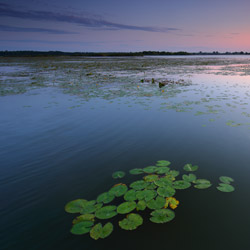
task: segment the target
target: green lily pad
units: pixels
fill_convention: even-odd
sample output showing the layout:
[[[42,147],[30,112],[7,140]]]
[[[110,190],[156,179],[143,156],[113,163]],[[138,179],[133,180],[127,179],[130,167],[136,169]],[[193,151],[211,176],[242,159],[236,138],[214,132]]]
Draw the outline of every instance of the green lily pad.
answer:
[[[102,225],[101,223],[96,224],[91,230],[90,233],[91,238],[95,239],[96,240],[100,238],[103,239],[107,237],[112,233],[113,229],[113,224],[109,222],[103,226]]]
[[[192,174],[187,174],[189,175],[184,174],[182,177],[183,180],[188,182],[192,182],[196,180],[197,176],[196,178],[196,175]]]
[[[210,183],[203,183],[195,185],[194,186],[195,188],[200,189],[205,189],[211,187],[212,184]]]
[[[149,184],[145,189],[152,190],[156,189],[158,187],[152,182],[150,183]]]
[[[156,173],[159,174],[164,174],[168,172],[169,172],[170,168],[168,167],[163,167],[165,166],[161,167],[158,167]]]
[[[157,180],[154,182],[157,186],[162,187],[168,186],[172,186],[172,181],[168,178],[162,177],[164,178],[159,178],[161,179]]]
[[[159,209],[163,208],[166,202],[165,198],[158,196],[156,198],[151,200],[147,202],[147,206],[148,208],[153,210],[155,209]]]
[[[219,191],[224,192],[233,192],[235,189],[232,185],[224,183],[220,183],[218,187],[217,188]]]
[[[173,183],[173,188],[178,189],[186,189],[190,187],[191,185],[191,183],[183,180],[179,180],[174,182]]]
[[[195,184],[211,184],[211,182],[209,180],[205,179],[196,179],[196,180],[192,182]]]
[[[173,177],[177,177],[180,173],[180,172],[176,170],[172,170],[168,172],[167,175],[169,175]]]
[[[121,183],[117,185],[116,185],[110,189],[109,193],[115,195],[117,197],[119,197],[123,195],[127,192],[128,189],[126,185]]]
[[[166,167],[170,165],[171,163],[169,161],[163,160],[159,160],[158,162],[157,160],[156,166],[162,167]]]
[[[124,194],[124,199],[127,201],[133,201],[137,199],[136,195],[136,191],[134,189],[130,189],[132,190],[127,191],[125,195]]]
[[[136,190],[141,190],[145,188],[149,185],[149,183],[144,181],[145,180],[139,180],[137,181],[136,181],[130,184],[130,187]]]
[[[144,177],[144,180],[147,182],[153,182],[159,178],[158,175],[148,175]]]
[[[83,214],[85,215],[81,215],[77,217],[73,220],[73,224],[76,224],[83,221],[94,221],[95,215],[91,214]]]
[[[218,179],[220,179],[220,181],[226,184],[229,184],[234,181],[231,177],[223,176],[222,176]]]
[[[100,203],[102,203],[100,202],[107,204],[105,203],[109,203],[114,200],[115,196],[116,195],[109,193],[111,192],[107,192],[100,194],[97,198],[97,202]]]
[[[159,187],[157,190],[157,192],[160,196],[165,197],[170,197],[174,196],[175,192],[175,189],[170,186],[166,186],[164,187]]]
[[[133,230],[137,228],[138,226],[142,225],[143,221],[142,217],[138,214],[130,213],[132,214],[126,215],[128,216],[124,219],[120,221],[119,220],[119,225],[122,229],[127,230]]]
[[[138,200],[145,200],[146,202],[154,198],[157,194],[155,190],[150,190],[144,189],[146,190],[138,191],[137,190],[136,196]]]
[[[74,200],[67,203],[65,207],[65,211],[69,213],[80,213],[80,212],[86,203],[88,201],[84,199],[76,199],[78,200]]]
[[[72,227],[70,232],[73,234],[80,235],[88,233],[91,229],[91,226],[95,223],[91,221],[83,221],[78,223],[77,223],[72,226],[74,227]]]
[[[170,221],[174,219],[175,215],[175,214],[172,210],[168,209],[160,209],[156,210],[151,213],[152,217],[150,219],[152,222],[157,223],[165,223]]]
[[[81,214],[89,214],[95,212],[96,210],[96,209],[100,208],[96,205],[98,205],[102,206],[102,204],[96,204],[95,206],[96,201],[94,200],[90,201],[85,202],[81,210],[80,211]]]
[[[143,170],[144,172],[149,174],[154,173],[156,172],[157,168],[156,166],[150,166],[143,168]]]
[[[143,169],[137,168],[133,169],[128,172],[133,175],[143,174],[144,173]]]
[[[198,166],[196,165],[193,166],[192,164],[187,164],[182,168],[186,171],[196,171],[198,168]]]
[[[117,207],[117,212],[120,214],[126,214],[130,212],[136,208],[136,202],[132,201],[127,201],[129,202],[125,202],[121,204]]]
[[[145,210],[145,209],[147,205],[145,201],[144,200],[140,200],[137,204],[136,209],[137,211],[141,211]]]
[[[125,176],[125,172],[121,171],[117,171],[113,173],[112,176],[114,179],[123,178]]]
[[[117,207],[113,205],[108,205],[110,206],[105,206],[99,209],[95,212],[95,216],[99,219],[108,219],[113,217],[117,215],[116,208],[117,210]]]

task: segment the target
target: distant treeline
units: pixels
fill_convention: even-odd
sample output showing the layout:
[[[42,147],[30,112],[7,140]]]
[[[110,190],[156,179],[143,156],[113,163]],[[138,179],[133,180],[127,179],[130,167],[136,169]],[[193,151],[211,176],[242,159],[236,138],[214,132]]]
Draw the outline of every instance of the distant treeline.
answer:
[[[221,53],[217,51],[211,52],[203,52],[201,51],[197,53],[193,53],[182,51],[175,52],[157,51],[153,51],[131,52],[72,52],[52,51],[0,51],[0,56],[5,57],[37,57],[44,56],[42,57],[57,56],[85,56],[89,57],[118,56],[148,56],[152,55],[153,56],[160,56],[165,55],[163,56],[190,55],[242,55],[250,55],[250,52],[229,52]]]

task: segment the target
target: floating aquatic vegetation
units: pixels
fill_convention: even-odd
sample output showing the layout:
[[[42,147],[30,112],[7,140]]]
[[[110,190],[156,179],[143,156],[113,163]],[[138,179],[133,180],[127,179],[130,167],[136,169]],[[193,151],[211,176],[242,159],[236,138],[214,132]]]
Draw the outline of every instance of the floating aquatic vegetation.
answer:
[[[103,239],[107,237],[112,233],[113,229],[113,224],[109,222],[103,226],[102,225],[101,223],[96,224],[91,230],[90,233],[91,238],[95,239],[96,240],[100,238]]]
[[[128,188],[127,188],[126,184],[120,183],[116,185],[110,189],[109,193],[115,195],[117,197],[119,197],[123,195],[127,192]]]
[[[89,232],[90,232],[91,228],[91,226],[95,223],[91,221],[83,221],[81,222],[80,222],[76,224],[74,224],[71,230],[72,235],[73,234],[80,235],[85,234]]]
[[[192,164],[187,164],[182,168],[186,171],[196,171],[198,168],[198,166],[196,165],[193,166]]]
[[[184,181],[190,182],[194,182],[196,179],[196,175],[192,174],[186,175],[185,173],[182,177]]]
[[[105,206],[101,208],[96,211],[95,216],[96,217],[99,219],[108,219],[113,217],[117,215],[116,208],[116,206],[112,205],[108,205],[110,206]]]
[[[97,202],[100,203],[109,203],[114,200],[115,196],[115,195],[109,192],[107,192],[100,194],[97,198]]]
[[[175,215],[175,214],[172,210],[168,209],[160,209],[156,210],[151,213],[152,217],[150,219],[152,222],[157,223],[165,223],[170,221],[174,219]]]
[[[217,188],[219,191],[224,192],[233,192],[235,189],[232,185],[224,183],[219,183],[219,186]]]
[[[220,181],[226,184],[231,184],[229,183],[233,182],[235,181],[230,177],[224,176],[222,176],[218,179],[220,179]]]
[[[182,179],[176,180],[180,172],[176,170],[170,170],[169,161],[157,161],[156,166],[149,166],[142,169],[139,168],[128,171],[133,175],[142,174],[143,176],[139,179],[129,184],[130,190],[125,183],[119,183],[115,185],[108,191],[98,195],[96,200],[88,201],[84,199],[80,199],[74,200],[66,204],[65,211],[69,213],[76,213],[80,214],[73,220],[73,224],[71,230],[72,234],[80,235],[89,233],[94,240],[103,239],[109,236],[112,232],[114,228],[112,223],[108,222],[103,226],[99,220],[106,220],[117,216],[128,215],[117,223],[123,230],[133,230],[143,224],[143,219],[139,212],[141,211],[154,210],[150,212],[150,221],[154,223],[166,223],[172,221],[175,217],[175,212],[173,210],[177,208],[180,202],[174,197],[177,191],[189,188],[193,185],[196,189],[205,189],[211,187],[212,184],[209,180],[198,178],[192,173],[182,175]],[[221,176],[220,179],[221,182],[217,188],[221,192],[230,192],[234,191],[234,187],[230,183],[234,181],[231,177]],[[196,171],[198,166],[190,164],[186,164],[183,170],[190,171]],[[117,171],[111,176],[121,176],[125,176],[125,172]],[[114,203],[108,205],[108,203]],[[117,199],[120,203],[118,204]]]
[[[125,172],[121,171],[118,171],[114,172],[112,176],[114,179],[123,178],[125,176]]]
[[[166,197],[166,202],[164,206],[164,208],[167,208],[169,205],[172,209],[176,209],[179,204],[179,202],[176,198],[172,197],[168,197],[167,199]]]
[[[119,225],[122,229],[127,230],[133,230],[137,228],[138,226],[142,225],[143,221],[142,217],[138,214],[130,213],[132,214],[128,214],[126,218],[121,221],[119,221]]]
[[[129,173],[134,175],[143,174],[144,173],[143,169],[137,168],[130,170]]]

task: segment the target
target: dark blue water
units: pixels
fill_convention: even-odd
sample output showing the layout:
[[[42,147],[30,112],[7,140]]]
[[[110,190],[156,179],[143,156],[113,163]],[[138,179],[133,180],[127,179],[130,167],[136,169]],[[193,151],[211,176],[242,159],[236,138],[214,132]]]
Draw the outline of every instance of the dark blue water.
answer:
[[[54,88],[46,88],[31,91],[20,95],[0,97],[0,183],[1,205],[0,213],[1,221],[1,249],[90,249],[94,250],[105,249],[207,249],[250,249],[250,242],[248,238],[250,225],[249,209],[250,186],[249,182],[250,170],[250,131],[247,125],[235,127],[227,126],[225,121],[232,120],[246,123],[249,118],[239,117],[240,100],[234,111],[230,112],[230,107],[224,107],[223,100],[216,100],[226,111],[215,115],[197,116],[193,114],[203,108],[199,104],[190,112],[178,112],[172,109],[161,109],[161,104],[165,101],[158,97],[118,98],[112,102],[98,98],[87,101],[73,95],[63,94],[61,90]],[[142,212],[144,224],[136,230],[130,232],[120,229],[118,225],[119,216],[112,220],[115,230],[108,239],[95,241],[87,235],[75,236],[69,232],[74,215],[65,213],[64,207],[67,202],[78,198],[95,199],[97,195],[109,189],[117,182],[110,177],[115,170],[122,170],[128,173],[131,168],[149,166],[162,159],[171,161],[174,169],[181,170],[185,163],[191,163],[199,165],[198,177],[210,179],[214,186],[206,190],[197,190],[193,188],[178,191],[176,197],[180,202],[175,219],[169,223],[160,225],[149,222],[149,211]],[[227,175],[235,179],[235,193],[222,193],[215,189],[220,175]],[[177,95],[172,101],[180,101],[184,98],[194,100],[197,90],[212,80],[203,78],[203,85],[189,87],[190,92]],[[238,95],[246,101],[244,89],[241,84]],[[128,175],[122,181],[128,184],[136,178]],[[213,89],[218,95],[222,93],[217,91],[214,84]],[[209,118],[215,118],[214,122],[209,122]],[[233,97],[234,90],[227,98]],[[250,112],[248,104],[245,111]]]

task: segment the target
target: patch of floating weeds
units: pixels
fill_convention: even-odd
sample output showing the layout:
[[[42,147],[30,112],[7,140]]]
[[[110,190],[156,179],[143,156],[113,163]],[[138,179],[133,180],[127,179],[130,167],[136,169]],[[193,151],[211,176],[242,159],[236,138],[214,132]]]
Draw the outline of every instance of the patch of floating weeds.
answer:
[[[70,233],[77,235],[81,235],[89,233],[91,238],[96,239],[103,239],[109,236],[113,231],[114,227],[112,223],[108,222],[104,225],[98,220],[105,220],[110,219],[118,215],[120,216],[127,215],[117,223],[123,230],[134,230],[143,224],[143,219],[139,212],[141,211],[154,210],[150,212],[150,221],[154,223],[166,223],[172,221],[175,217],[175,210],[178,206],[180,202],[174,197],[177,191],[187,189],[193,186],[198,189],[207,189],[213,185],[209,180],[199,178],[193,173],[182,175],[182,179],[176,180],[176,178],[179,174],[179,171],[169,169],[170,162],[162,160],[156,162],[155,166],[149,166],[142,169],[136,167],[128,172],[133,175],[144,175],[140,179],[130,183],[129,187],[123,183],[119,183],[115,185],[108,191],[97,196],[96,200],[88,201],[84,199],[79,199],[68,202],[65,207],[65,211],[69,213],[75,213],[80,214],[73,220],[73,224]],[[230,184],[234,181],[231,177],[224,176],[219,177],[220,182],[216,189],[222,192],[231,192],[236,189]],[[198,170],[198,166],[188,163],[183,167],[185,171],[192,172]],[[113,178],[121,178],[125,176],[124,171],[117,171],[112,174]],[[117,204],[116,196],[119,201],[121,204]],[[115,201],[115,204],[109,204]]]

